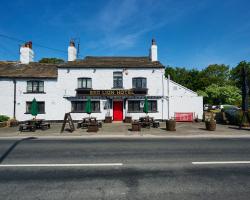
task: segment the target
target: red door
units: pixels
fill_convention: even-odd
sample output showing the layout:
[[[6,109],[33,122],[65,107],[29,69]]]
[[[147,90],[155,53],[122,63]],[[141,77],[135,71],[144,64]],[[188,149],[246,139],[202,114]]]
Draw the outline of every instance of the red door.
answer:
[[[122,121],[123,119],[123,102],[121,101],[114,101],[113,104],[113,120],[116,121]]]

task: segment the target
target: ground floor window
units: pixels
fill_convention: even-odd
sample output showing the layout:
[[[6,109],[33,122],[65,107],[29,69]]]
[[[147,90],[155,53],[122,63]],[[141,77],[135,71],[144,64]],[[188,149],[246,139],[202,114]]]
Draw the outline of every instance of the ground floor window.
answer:
[[[38,114],[44,114],[45,112],[45,102],[39,101],[37,102],[38,108]],[[31,102],[26,102],[26,113],[29,114],[31,113],[31,106],[32,102],[30,101]]]
[[[74,112],[78,112],[83,113],[87,112],[85,110],[87,101],[72,101],[71,104],[72,102],[72,107],[71,111]],[[91,101],[92,112],[94,113],[96,112],[100,112],[100,101]]]
[[[128,103],[128,112],[143,112],[144,102],[144,100],[129,100]],[[148,103],[148,111],[151,112],[157,112],[157,101],[155,100],[149,100]]]

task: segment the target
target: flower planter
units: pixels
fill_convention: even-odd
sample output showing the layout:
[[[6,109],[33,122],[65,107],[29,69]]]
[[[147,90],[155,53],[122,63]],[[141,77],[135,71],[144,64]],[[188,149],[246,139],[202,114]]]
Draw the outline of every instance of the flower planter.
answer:
[[[13,119],[12,119],[8,121],[9,127],[16,127],[20,124],[19,123],[17,120]]]
[[[140,122],[135,121],[133,122],[132,123],[132,131],[141,131],[141,126]]]
[[[0,128],[5,127],[7,126],[7,122],[0,122]]]
[[[171,119],[169,120],[167,120],[166,123],[166,130],[169,131],[176,131],[176,121]]]
[[[110,116],[106,116],[104,122],[107,123],[112,123],[112,117]]]
[[[216,120],[209,120],[211,121],[207,121],[205,122],[206,130],[211,131],[215,131],[216,129]]]
[[[99,128],[97,123],[90,123],[88,126],[87,132],[98,132]]]
[[[125,116],[124,123],[132,123],[132,117],[130,116]]]

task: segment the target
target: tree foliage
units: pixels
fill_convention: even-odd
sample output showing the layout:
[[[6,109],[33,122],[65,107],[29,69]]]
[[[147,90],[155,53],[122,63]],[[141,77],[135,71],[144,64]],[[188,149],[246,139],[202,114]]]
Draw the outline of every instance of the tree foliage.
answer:
[[[243,61],[235,67],[231,69],[226,65],[222,64],[220,65],[216,64],[210,65],[202,70],[192,69],[188,69],[181,67],[173,67],[167,66],[165,72],[165,76],[170,75],[171,79],[180,84],[192,90],[197,92],[197,94],[204,97],[204,103],[215,104],[233,104],[240,105],[241,97],[241,83],[242,85],[241,71],[244,66],[248,69],[248,73],[249,87],[250,85],[250,62]]]
[[[245,67],[247,69],[248,75],[248,82],[250,87],[250,62],[243,61],[239,63],[236,67],[231,70],[230,74],[230,78],[231,82],[239,88],[241,89],[242,85],[242,77],[241,72],[243,67]]]
[[[56,64],[64,63],[64,60],[63,59],[55,58],[41,58],[43,59],[39,60],[39,63],[43,63]]]
[[[229,85],[221,86],[214,84],[212,84],[206,88],[205,91],[199,91],[199,93],[198,94],[204,97],[204,102],[215,105],[224,104],[236,105],[240,105],[241,99],[241,91],[237,87]]]

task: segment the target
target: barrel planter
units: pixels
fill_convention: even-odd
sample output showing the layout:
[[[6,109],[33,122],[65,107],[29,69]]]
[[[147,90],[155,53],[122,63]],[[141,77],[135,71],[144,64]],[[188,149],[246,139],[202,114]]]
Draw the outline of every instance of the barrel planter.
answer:
[[[169,131],[176,131],[176,121],[172,119],[168,120],[166,122],[166,130]]]
[[[107,123],[112,123],[112,117],[110,116],[106,116],[104,122]]]
[[[9,126],[12,127],[16,127],[20,124],[19,123],[17,120],[13,119],[12,119],[8,121]]]
[[[5,127],[7,126],[7,122],[0,122],[0,128]]]
[[[141,131],[141,125],[139,121],[133,121],[132,124],[132,129],[130,130],[135,131]]]
[[[125,116],[124,123],[132,123],[132,117],[130,116]]]
[[[215,131],[216,129],[216,120],[209,120],[211,121],[207,121],[205,122],[206,130],[211,131]]]

